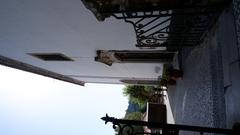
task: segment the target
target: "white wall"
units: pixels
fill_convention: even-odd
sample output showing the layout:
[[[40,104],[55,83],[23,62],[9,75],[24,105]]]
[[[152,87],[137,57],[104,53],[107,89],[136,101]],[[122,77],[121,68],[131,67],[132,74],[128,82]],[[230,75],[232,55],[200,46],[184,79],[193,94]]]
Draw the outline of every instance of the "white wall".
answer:
[[[0,55],[6,56],[23,62],[37,66],[66,75],[72,75],[81,76],[85,75],[96,76],[108,76],[134,78],[157,78],[161,73],[155,73],[155,67],[162,66],[160,63],[152,64],[115,64],[110,67],[94,61],[95,51],[99,49],[104,50],[136,50],[135,34],[132,26],[126,23],[122,20],[118,20],[113,18],[108,19],[104,22],[98,22],[92,14],[83,5],[80,0],[30,0],[1,0],[0,9]],[[26,54],[29,53],[50,53],[52,52],[57,52],[65,54],[75,60],[74,62],[48,62],[40,60]]]

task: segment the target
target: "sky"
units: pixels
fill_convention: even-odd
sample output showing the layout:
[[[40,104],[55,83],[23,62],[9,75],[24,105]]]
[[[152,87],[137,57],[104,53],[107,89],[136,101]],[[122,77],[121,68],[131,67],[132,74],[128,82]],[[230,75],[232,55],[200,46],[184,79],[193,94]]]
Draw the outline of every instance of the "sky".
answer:
[[[0,135],[84,135],[113,135],[114,131],[110,123],[106,125],[104,123],[100,118],[104,116],[107,112],[109,116],[119,118],[124,117],[125,111],[127,109],[128,101],[122,94],[123,85],[93,84],[88,84],[84,87],[46,77],[2,66],[0,66]]]

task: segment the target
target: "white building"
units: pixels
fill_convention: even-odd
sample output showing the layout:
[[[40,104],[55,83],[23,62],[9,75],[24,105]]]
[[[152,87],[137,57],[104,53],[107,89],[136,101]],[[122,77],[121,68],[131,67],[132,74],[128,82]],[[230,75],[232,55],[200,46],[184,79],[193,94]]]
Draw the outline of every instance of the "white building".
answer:
[[[0,64],[39,74],[70,82],[82,85],[85,83],[107,83],[120,84],[124,82],[133,83],[154,83],[162,73],[162,61],[155,60],[133,59],[121,60],[113,58],[115,62],[111,64],[106,64],[96,61],[97,52],[110,50],[110,56],[112,52],[123,57],[130,51],[137,54],[148,53],[161,53],[161,51],[153,52],[150,50],[139,49],[135,47],[136,39],[133,27],[123,21],[110,18],[103,22],[98,22],[91,12],[85,8],[80,0],[10,0],[1,0],[0,9]]]

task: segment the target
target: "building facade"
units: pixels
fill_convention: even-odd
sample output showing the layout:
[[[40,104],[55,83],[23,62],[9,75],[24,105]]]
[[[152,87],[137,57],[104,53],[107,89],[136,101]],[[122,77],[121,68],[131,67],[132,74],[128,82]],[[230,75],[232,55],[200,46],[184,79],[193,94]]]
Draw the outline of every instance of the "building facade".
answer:
[[[141,49],[134,46],[136,44],[134,31],[131,25],[127,24],[123,21],[121,21],[111,18],[107,21],[103,22],[98,22],[94,16],[84,7],[82,2],[73,0],[67,1],[50,0],[37,1],[17,0],[11,1],[3,0],[0,6],[0,18],[1,16],[0,27],[1,31],[0,36],[0,64],[27,71],[73,83],[82,85],[85,83],[102,83],[121,84],[125,83],[150,84],[156,84],[158,79],[162,72],[162,63],[171,61],[174,54],[171,52],[162,52],[167,48],[163,47],[152,49]]]

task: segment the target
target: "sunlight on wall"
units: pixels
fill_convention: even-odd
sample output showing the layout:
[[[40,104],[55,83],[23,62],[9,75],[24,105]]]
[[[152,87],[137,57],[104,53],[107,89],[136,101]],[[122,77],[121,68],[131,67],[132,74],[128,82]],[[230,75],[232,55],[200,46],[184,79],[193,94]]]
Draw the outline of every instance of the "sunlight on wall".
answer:
[[[169,98],[167,93],[165,93],[166,95],[167,100],[165,100],[165,101],[167,108],[167,122],[170,124],[175,124],[175,122],[172,111],[169,100],[168,101]]]

